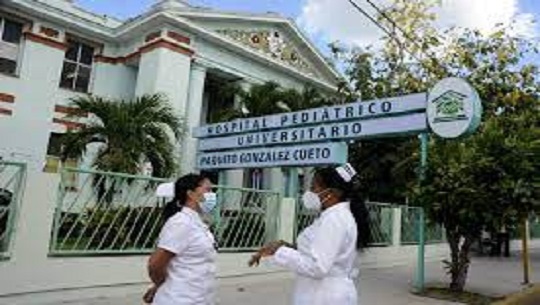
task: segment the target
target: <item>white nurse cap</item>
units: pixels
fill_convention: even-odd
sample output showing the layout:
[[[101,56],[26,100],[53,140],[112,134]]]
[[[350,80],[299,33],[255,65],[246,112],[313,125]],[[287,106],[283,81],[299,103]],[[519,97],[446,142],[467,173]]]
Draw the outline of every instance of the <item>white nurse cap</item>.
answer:
[[[173,198],[175,195],[175,186],[174,182],[167,182],[169,183],[165,183],[159,184],[156,190],[156,196],[159,197]]]
[[[336,168],[336,170],[341,177],[342,177],[345,182],[350,182],[352,179],[357,173],[350,163],[348,163],[344,165]]]

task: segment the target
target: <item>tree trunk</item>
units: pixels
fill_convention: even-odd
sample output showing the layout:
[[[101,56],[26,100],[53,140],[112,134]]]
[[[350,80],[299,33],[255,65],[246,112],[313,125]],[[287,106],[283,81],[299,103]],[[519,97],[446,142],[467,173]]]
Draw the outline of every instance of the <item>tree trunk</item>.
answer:
[[[460,248],[460,244],[461,236],[458,234],[448,233],[447,236],[451,252],[451,261],[448,267],[451,278],[450,290],[456,292],[462,292],[465,286],[468,274],[470,263],[470,249],[474,239],[470,237],[466,237],[463,243]]]

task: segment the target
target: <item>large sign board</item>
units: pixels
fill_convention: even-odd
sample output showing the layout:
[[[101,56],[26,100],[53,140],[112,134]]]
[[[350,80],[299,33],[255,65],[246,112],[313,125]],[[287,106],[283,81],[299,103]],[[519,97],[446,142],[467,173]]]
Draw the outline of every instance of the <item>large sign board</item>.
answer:
[[[383,117],[401,115],[413,112],[421,112],[425,111],[426,105],[426,93],[420,93],[398,97],[340,105],[316,108],[307,110],[252,118],[239,119],[228,122],[214,124],[198,127],[193,130],[193,137],[197,138],[218,137],[233,134],[252,132],[264,130],[275,129],[318,124],[325,124],[330,122],[359,120],[377,117]]]
[[[424,93],[325,107],[261,117],[241,119],[198,127],[193,130],[193,137],[199,138],[197,165],[198,169],[227,169],[257,167],[312,166],[347,163],[347,145],[344,141],[356,139],[416,134],[426,132],[431,128],[437,135],[447,138],[455,138],[472,132],[479,126],[481,112],[481,102],[475,89],[462,79],[449,78],[441,80],[428,94]]]
[[[221,169],[244,168],[280,167],[301,165],[306,166],[313,166],[331,164],[342,164],[347,162],[347,144],[343,142],[336,142],[332,143],[327,143],[308,145],[282,146],[267,148],[263,148],[243,150],[235,150],[222,152],[200,153],[197,157],[197,167],[201,169]]]
[[[305,127],[272,130],[254,133],[241,134],[223,137],[201,139],[199,143],[199,151],[206,151],[228,149],[235,149],[262,146],[270,146],[311,142],[319,142],[365,138],[377,136],[388,136],[397,134],[418,133],[427,130],[427,124],[424,113],[414,113],[406,116],[390,117],[386,117],[362,121],[336,122],[323,125],[313,125]]]

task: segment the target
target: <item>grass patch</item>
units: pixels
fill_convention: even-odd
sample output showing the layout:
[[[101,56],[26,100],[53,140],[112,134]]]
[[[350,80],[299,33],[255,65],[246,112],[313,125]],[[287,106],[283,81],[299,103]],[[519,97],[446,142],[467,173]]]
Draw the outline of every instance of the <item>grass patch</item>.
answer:
[[[540,304],[540,285],[536,285],[515,294],[509,296],[503,300],[493,304],[496,305],[535,305]]]
[[[424,292],[420,294],[421,296],[436,299],[455,302],[472,305],[489,305],[497,301],[502,299],[483,295],[481,294],[470,292],[465,291],[460,293],[453,292],[446,288],[440,288],[432,287],[430,288],[426,288]]]

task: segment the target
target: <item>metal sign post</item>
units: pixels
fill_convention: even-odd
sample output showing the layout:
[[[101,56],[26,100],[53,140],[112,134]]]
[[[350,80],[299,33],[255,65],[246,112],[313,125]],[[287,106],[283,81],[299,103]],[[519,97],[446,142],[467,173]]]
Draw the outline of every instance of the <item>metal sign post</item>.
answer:
[[[419,209],[418,220],[418,241],[417,264],[417,269],[415,281],[415,289],[419,292],[423,292],[425,287],[425,231],[426,227],[424,209]],[[427,133],[423,133],[419,135],[420,143],[420,164],[418,173],[419,177],[419,181],[422,182],[425,178],[425,174],[427,169],[428,147],[428,142],[429,138]]]

